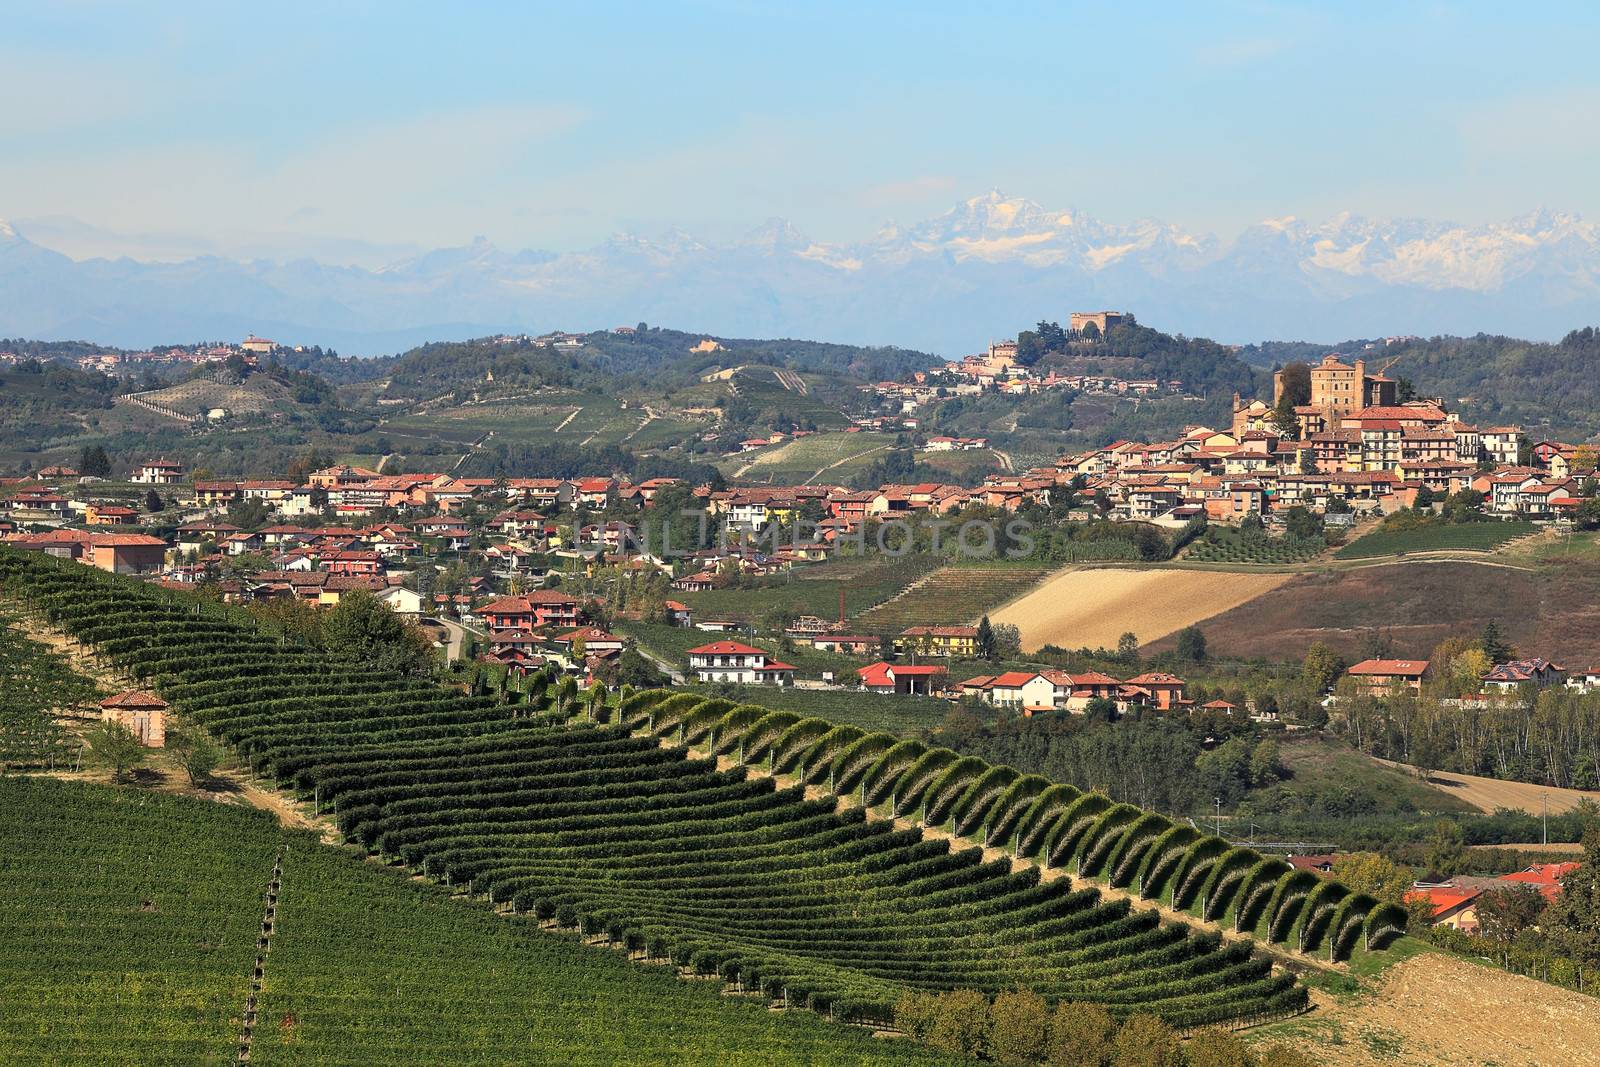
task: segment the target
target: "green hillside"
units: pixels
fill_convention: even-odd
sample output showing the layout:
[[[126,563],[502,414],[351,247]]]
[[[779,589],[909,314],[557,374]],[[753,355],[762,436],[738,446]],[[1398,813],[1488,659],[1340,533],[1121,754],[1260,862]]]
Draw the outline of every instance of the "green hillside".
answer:
[[[0,1011],[0,1063],[220,1065],[233,1062],[242,1026],[270,874],[281,849],[282,875],[251,1049],[252,1064],[583,1064],[670,1063],[885,1065],[940,1062],[933,1052],[907,1042],[875,1041],[864,1031],[830,1025],[809,1012],[770,1013],[763,1002],[718,996],[718,984],[680,981],[671,968],[632,965],[619,953],[590,948],[540,930],[537,922],[464,905],[446,892],[280,827],[271,817],[251,809],[82,783],[6,778],[0,785],[0,970],[5,975],[4,1007]]]
[[[1394,931],[1392,917],[1337,885],[1323,891],[1245,849],[1105,798],[897,737],[687,693],[649,692],[608,707],[600,690],[579,699],[569,685],[476,696],[368,670],[353,686],[323,654],[282,645],[221,606],[196,614],[194,600],[29,554],[0,551],[0,584],[115,665],[154,686],[189,720],[212,732],[284,786],[335,810],[341,831],[379,857],[479,898],[729,983],[842,1019],[883,1022],[907,991],[970,988],[991,994],[1023,984],[1054,1000],[1097,1001],[1118,1017],[1146,1011],[1181,1027],[1299,1010],[1305,991],[1246,943],[1133,906],[1132,885],[1206,921],[1225,921],[1274,941],[1343,958],[1366,933],[1378,948]],[[1066,867],[1106,876],[1120,897],[1047,872]],[[890,814],[953,830],[962,845],[893,823]],[[1032,863],[986,862],[973,834]],[[838,795],[808,799],[807,784]]]

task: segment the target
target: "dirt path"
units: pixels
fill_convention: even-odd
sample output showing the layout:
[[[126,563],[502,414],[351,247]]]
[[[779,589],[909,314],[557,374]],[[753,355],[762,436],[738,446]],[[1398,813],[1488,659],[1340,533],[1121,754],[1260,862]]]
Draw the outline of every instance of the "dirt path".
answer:
[[[1540,815],[1544,804],[1551,815],[1570,811],[1585,799],[1600,805],[1600,792],[1561,788],[1468,775],[1450,771],[1434,771],[1428,779],[1428,784],[1456,796],[1488,813],[1500,808],[1519,810],[1534,815]],[[1375,762],[1416,774],[1416,768],[1402,763],[1370,757]]]
[[[1313,990],[1313,1000],[1319,1010],[1301,1019],[1265,1028],[1260,1039],[1285,1042],[1302,1048],[1318,1063],[1370,1067],[1449,1067],[1466,1064],[1506,1067],[1573,1067],[1600,1062],[1600,1000],[1438,952],[1425,952],[1391,967],[1380,979],[1375,994],[1336,998]]]
[[[823,474],[827,471],[885,450],[890,446],[883,445],[852,456],[848,456],[823,466],[806,479],[803,485],[811,485]]]
[[[328,818],[315,819],[305,814],[286,795],[252,780],[245,769],[225,766],[212,775],[214,788],[193,787],[163,750],[151,750],[151,764],[144,773],[160,774],[160,780],[153,778],[141,787],[225,803],[242,802],[273,814],[288,828],[318,830],[326,843],[338,841],[337,829]],[[133,680],[97,663],[84,647],[58,631],[41,626],[29,618],[27,634],[30,638],[59,652],[69,660],[77,671],[94,679],[109,692],[131,687]],[[73,772],[63,771],[50,776],[82,780],[111,781],[104,771],[88,770]]]

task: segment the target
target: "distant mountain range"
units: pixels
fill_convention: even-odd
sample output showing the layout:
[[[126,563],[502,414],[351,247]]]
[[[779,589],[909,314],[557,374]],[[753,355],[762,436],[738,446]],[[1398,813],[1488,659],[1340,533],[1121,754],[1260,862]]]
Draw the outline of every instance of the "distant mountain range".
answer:
[[[1600,322],[1600,227],[1572,215],[1541,212],[1486,226],[1342,215],[1318,225],[1292,218],[1260,222],[1229,243],[1152,220],[1119,225],[991,192],[917,225],[887,227],[858,243],[828,244],[808,239],[783,220],[772,220],[736,242],[711,244],[677,231],[655,239],[625,234],[581,252],[504,251],[484,240],[418,255],[375,270],[302,259],[284,262],[203,257],[173,263],[102,259],[71,260],[0,223],[0,336],[80,338],[121,346],[260,333],[285,343],[318,343],[353,355],[396,351],[421,341],[507,331],[581,330],[635,322],[700,326],[722,335],[799,337],[905,346],[960,356],[1043,318],[1064,320],[1072,309],[1125,308],[1157,328],[1231,342],[1488,331],[1555,340],[1573,327]]]

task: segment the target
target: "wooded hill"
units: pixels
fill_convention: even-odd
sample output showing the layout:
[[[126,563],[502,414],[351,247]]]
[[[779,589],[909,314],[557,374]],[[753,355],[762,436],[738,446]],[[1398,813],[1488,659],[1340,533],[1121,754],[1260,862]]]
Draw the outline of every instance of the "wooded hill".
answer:
[[[764,340],[722,338],[642,325],[632,333],[597,332],[581,335],[581,348],[538,347],[531,339],[496,340],[487,338],[424,345],[397,356],[389,367],[390,380],[383,397],[423,400],[458,390],[475,390],[487,395],[547,388],[585,389],[595,387],[607,392],[652,391],[695,383],[703,374],[751,363],[860,381],[896,378],[940,361],[931,354],[890,347],[880,348],[788,339]],[[707,339],[721,347],[706,351],[691,351]]]

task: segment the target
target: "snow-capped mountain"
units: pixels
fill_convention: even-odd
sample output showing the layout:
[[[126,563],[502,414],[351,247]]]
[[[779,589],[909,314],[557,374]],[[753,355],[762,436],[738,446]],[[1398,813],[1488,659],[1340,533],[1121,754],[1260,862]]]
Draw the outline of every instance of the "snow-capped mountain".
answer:
[[[625,233],[579,252],[504,251],[481,237],[461,247],[434,250],[373,270],[300,260],[282,262],[205,257],[174,263],[72,259],[37,245],[0,220],[0,336],[79,337],[122,345],[255,332],[362,353],[391,350],[417,340],[495,331],[591,328],[643,320],[737,335],[781,335],[898,344],[958,355],[1042,318],[1064,319],[1072,309],[1117,307],[1165,329],[1233,341],[1492,331],[1549,339],[1600,320],[1600,227],[1572,215],[1543,211],[1480,227],[1417,219],[1371,219],[1346,213],[1318,224],[1293,217],[1263,221],[1227,242],[1151,219],[1121,225],[993,192],[964,201],[934,219],[883,228],[848,244],[814,241],[783,219],[772,219],[731,243],[711,243],[676,230],[654,238]]]

